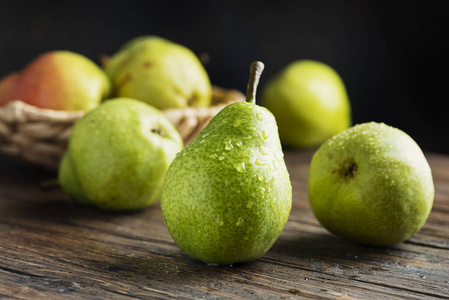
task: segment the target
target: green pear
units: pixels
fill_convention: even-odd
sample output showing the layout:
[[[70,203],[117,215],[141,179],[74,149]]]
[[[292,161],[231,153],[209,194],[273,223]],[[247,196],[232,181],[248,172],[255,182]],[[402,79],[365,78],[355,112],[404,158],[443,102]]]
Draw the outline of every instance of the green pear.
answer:
[[[64,191],[73,199],[77,201],[82,204],[93,204],[87,197],[83,191],[81,187],[76,174],[74,170],[72,161],[71,156],[67,154],[68,155],[64,155],[61,161],[58,172],[58,179]]]
[[[154,36],[144,36],[133,39],[127,43],[105,63],[105,71],[113,82],[115,97],[131,97],[147,103],[159,109],[176,108],[181,108],[189,106],[202,107],[210,106],[212,89],[210,81],[207,73],[197,56],[189,49],[183,46],[162,38]]]
[[[266,109],[255,104],[255,87],[263,67],[263,63],[257,62],[252,65],[251,78],[247,95],[247,102],[240,102],[228,105],[218,113],[193,141],[184,148],[175,158],[169,168],[164,182],[161,203],[165,223],[177,245],[192,258],[210,264],[231,264],[255,260],[266,253],[279,236],[288,218],[292,201],[292,189],[289,176],[284,160],[274,116]]]
[[[107,210],[136,210],[150,205],[159,199],[165,174],[170,163],[183,146],[181,137],[169,120],[158,110],[140,101],[128,98],[116,98],[103,103],[75,123],[69,141],[68,151],[65,155],[60,165],[58,177],[63,190],[73,198],[78,201],[86,204],[90,203]]]
[[[434,197],[434,188],[431,170],[423,153],[414,140],[403,131],[381,123],[370,122],[354,126],[336,135],[321,145],[312,158],[309,173],[309,199],[311,207],[318,221],[331,232],[341,237],[367,245],[384,246],[398,243],[410,238],[423,226],[432,208]]]
[[[278,123],[281,141],[283,145],[298,148],[312,148],[318,146],[334,135],[348,128],[351,122],[350,104],[343,81],[336,71],[324,63],[310,60],[302,60],[293,62],[269,81],[263,90],[261,104],[270,110],[274,115]]]
[[[58,110],[77,111],[75,110],[89,111],[98,106],[101,101],[108,97],[111,91],[111,85],[109,79],[103,70],[92,61],[86,57],[80,54],[68,51],[51,51],[40,55],[27,65],[18,75],[14,75],[14,86],[10,92],[7,100],[21,100],[29,104],[37,107]]]
[[[136,45],[140,43],[151,39],[155,39],[160,38],[155,36],[149,35],[142,35],[144,36],[139,36],[132,39],[123,44],[119,49],[118,52],[132,48]]]

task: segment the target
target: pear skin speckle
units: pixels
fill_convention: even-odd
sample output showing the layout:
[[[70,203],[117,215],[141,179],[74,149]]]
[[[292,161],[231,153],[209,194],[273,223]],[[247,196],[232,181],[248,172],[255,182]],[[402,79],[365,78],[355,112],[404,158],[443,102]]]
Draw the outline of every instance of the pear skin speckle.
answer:
[[[147,103],[159,109],[180,108],[189,106],[198,107],[210,107],[212,88],[209,77],[198,57],[189,49],[177,43],[155,36],[145,36],[130,41],[117,52],[110,57],[103,68],[111,80],[114,87],[114,94],[118,97],[130,97]]]
[[[408,239],[421,229],[431,210],[434,198],[434,188],[431,170],[422,151],[412,138],[402,131],[382,123],[370,122],[354,126],[332,137],[319,148],[312,158],[309,173],[309,199],[312,210],[321,224],[331,232],[342,237],[364,244],[376,246],[384,246],[398,243]]]
[[[255,260],[264,254],[276,240],[283,229],[290,213],[292,198],[292,189],[288,172],[285,165],[275,119],[269,111],[262,107],[247,102],[240,102],[227,106],[216,115],[198,137],[185,147],[181,154],[171,164],[167,173],[162,192],[161,203],[165,223],[177,245],[194,259],[210,264],[229,264]],[[224,155],[219,154],[218,159],[211,159],[217,152],[217,146],[219,151],[223,151]],[[188,209],[193,203],[197,208],[194,213]],[[276,167],[272,166],[276,160]]]
[[[63,189],[78,202],[94,204],[103,209],[124,211],[140,209],[154,203],[159,199],[166,170],[175,156],[180,156],[179,152],[183,146],[182,138],[167,118],[158,110],[138,100],[127,98],[112,98],[87,114],[74,125],[70,138],[68,150],[64,165],[61,165],[59,176],[60,183]]]

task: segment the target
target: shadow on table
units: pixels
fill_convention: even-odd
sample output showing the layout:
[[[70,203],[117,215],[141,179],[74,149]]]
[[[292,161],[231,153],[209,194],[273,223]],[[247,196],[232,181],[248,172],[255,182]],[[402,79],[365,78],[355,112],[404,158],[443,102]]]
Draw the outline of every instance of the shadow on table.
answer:
[[[154,205],[140,210],[134,211],[118,212],[101,210],[95,206],[80,204],[73,200],[58,187],[47,189],[42,189],[36,182],[36,187],[31,193],[17,193],[13,190],[3,189],[0,194],[2,201],[3,210],[8,212],[9,216],[19,219],[29,220],[34,219],[42,222],[63,223],[76,220],[94,220],[103,221],[112,220],[116,218],[137,216],[149,210],[154,210],[159,209]]]
[[[328,266],[337,265],[351,267],[368,266],[375,270],[381,271],[385,269],[381,266],[388,262],[394,261],[398,258],[396,252],[400,246],[396,245],[385,247],[375,247],[363,245],[343,239],[325,231],[321,233],[306,233],[298,234],[297,238],[279,239],[266,255],[266,259],[273,259],[292,264],[298,263],[304,265],[308,265],[312,270],[318,266]]]

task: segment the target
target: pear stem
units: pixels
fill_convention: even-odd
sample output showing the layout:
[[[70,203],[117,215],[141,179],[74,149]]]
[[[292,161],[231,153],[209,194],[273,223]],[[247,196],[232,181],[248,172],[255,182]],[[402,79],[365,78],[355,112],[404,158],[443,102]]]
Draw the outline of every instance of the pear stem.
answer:
[[[256,96],[257,88],[259,81],[261,75],[264,69],[264,65],[261,61],[256,61],[251,64],[250,69],[250,73],[246,94],[246,102],[253,103],[251,104],[256,104]]]

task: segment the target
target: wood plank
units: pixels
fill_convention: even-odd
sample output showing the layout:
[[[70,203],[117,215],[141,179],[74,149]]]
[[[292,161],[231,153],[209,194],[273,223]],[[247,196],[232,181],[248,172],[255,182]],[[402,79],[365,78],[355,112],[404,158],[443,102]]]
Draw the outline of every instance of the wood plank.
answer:
[[[0,174],[0,297],[58,299],[62,297],[75,298],[106,298],[110,299],[147,298],[164,299],[169,298],[190,299],[199,298],[222,299],[336,298],[431,299],[449,299],[449,157],[428,153],[428,158],[433,171],[436,190],[435,204],[428,221],[420,232],[407,242],[384,248],[368,247],[349,242],[332,235],[319,225],[309,207],[307,195],[307,173],[312,152],[285,151],[293,187],[293,207],[288,223],[275,245],[260,259],[251,263],[214,267],[192,260],[175,245],[163,223],[159,203],[136,213],[112,213],[76,204],[58,189],[43,189],[40,183],[55,176],[24,165],[7,165]]]

